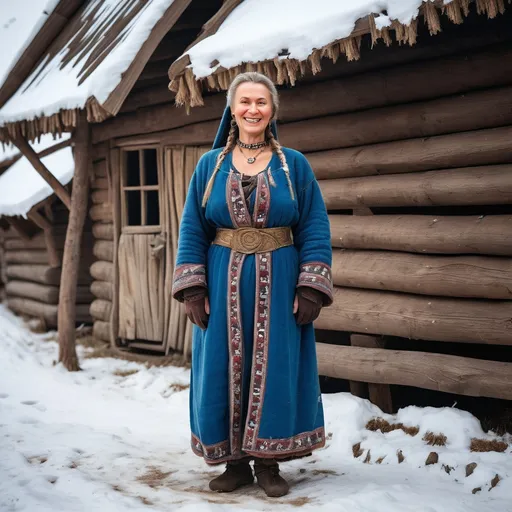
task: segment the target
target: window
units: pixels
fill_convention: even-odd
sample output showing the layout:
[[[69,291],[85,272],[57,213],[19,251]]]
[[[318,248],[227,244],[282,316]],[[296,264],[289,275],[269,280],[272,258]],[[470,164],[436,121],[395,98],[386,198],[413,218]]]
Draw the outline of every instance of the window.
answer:
[[[123,215],[123,230],[128,231],[142,231],[146,232],[159,231],[160,225],[160,209],[158,159],[158,150],[154,148],[143,148],[132,150],[124,150],[122,154],[122,176],[121,187]]]

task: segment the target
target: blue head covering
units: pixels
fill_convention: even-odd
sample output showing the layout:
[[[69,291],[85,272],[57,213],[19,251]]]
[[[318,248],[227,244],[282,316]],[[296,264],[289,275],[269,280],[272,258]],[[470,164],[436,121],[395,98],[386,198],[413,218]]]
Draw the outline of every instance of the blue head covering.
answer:
[[[231,126],[232,114],[230,106],[226,106],[219,127],[213,144],[212,149],[217,149],[225,146],[226,144]],[[271,130],[276,140],[277,140],[277,127],[274,119],[271,123]]]

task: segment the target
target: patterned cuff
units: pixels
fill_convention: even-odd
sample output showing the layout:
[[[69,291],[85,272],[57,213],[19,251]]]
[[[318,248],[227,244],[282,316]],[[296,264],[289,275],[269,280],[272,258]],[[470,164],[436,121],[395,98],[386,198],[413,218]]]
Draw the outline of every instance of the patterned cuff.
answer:
[[[321,262],[312,262],[301,265],[297,287],[308,287],[313,288],[323,293],[323,306],[326,307],[331,305],[333,301],[333,287],[331,269],[329,265]]]
[[[176,267],[174,272],[172,290],[172,297],[180,302],[184,302],[183,291],[185,289],[194,286],[202,286],[207,289],[205,266],[201,264],[181,264]]]

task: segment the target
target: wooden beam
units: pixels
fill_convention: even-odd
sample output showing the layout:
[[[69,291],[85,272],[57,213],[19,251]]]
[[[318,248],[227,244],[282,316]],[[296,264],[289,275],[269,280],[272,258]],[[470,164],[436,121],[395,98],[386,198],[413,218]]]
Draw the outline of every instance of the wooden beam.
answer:
[[[5,262],[13,264],[36,264],[44,265],[48,264],[48,255],[46,250],[32,250],[20,249],[18,250],[9,250],[5,251]]]
[[[24,240],[28,241],[34,237],[38,233],[38,229],[33,222],[27,220],[21,217],[13,217],[6,217],[7,220],[17,234]]]
[[[468,343],[512,345],[512,327],[510,321],[512,314],[512,301],[497,301],[464,299],[414,295],[401,293],[334,287],[334,305],[324,308],[315,323],[315,328],[368,334],[397,336],[404,338]]]
[[[384,290],[426,295],[504,300],[512,300],[512,258],[484,256],[465,256],[461,255],[451,256],[436,256],[387,251],[351,250],[333,249],[332,273],[334,285],[358,288]]]
[[[81,243],[84,225],[87,213],[89,182],[89,169],[92,162],[91,154],[90,131],[85,112],[80,112],[74,134],[75,148],[74,152],[75,168],[70,206],[70,210],[64,249],[62,265],[62,277],[60,285],[58,321],[59,343],[59,361],[70,371],[76,371],[80,369],[76,352],[75,337],[76,309],[76,297],[78,278],[80,267]]]
[[[97,222],[93,224],[92,229],[92,233],[94,238],[104,240],[113,240],[114,236],[114,231],[112,223],[103,223]]]
[[[113,284],[105,281],[93,281],[91,284],[90,289],[92,293],[96,298],[100,299],[104,299],[112,302],[113,298]]]
[[[351,380],[358,379],[377,384],[392,384],[422,388],[468,396],[496,398],[512,400],[512,363],[500,362],[442,354],[341,346],[317,343],[317,356],[320,375]]]
[[[7,267],[6,274],[9,278],[14,279],[30,281],[45,284],[58,286],[61,280],[61,269],[56,267],[50,267],[49,265],[29,264],[12,264]],[[89,284],[91,279],[89,274],[85,271],[80,271],[78,283],[81,284]]]
[[[109,262],[113,262],[114,258],[114,244],[112,241],[98,240],[93,244],[93,253],[95,257],[99,260],[101,260]]]
[[[512,126],[480,130],[375,144],[305,154],[319,180],[388,174],[404,173],[462,167],[469,165],[474,166],[508,163],[512,162],[512,148],[510,144],[512,137]]]
[[[331,239],[333,247],[349,249],[371,249],[412,252],[425,254],[429,253],[446,254],[484,254],[500,256],[512,256],[512,215],[468,216],[391,215],[377,215],[369,217],[357,217],[346,215],[330,215]]]
[[[502,87],[497,89],[491,89],[437,99],[401,105],[382,107],[365,111],[329,116],[284,124],[280,128],[280,142],[285,146],[293,147],[301,152],[318,151],[346,147],[361,146],[375,143],[438,135],[510,125],[512,124],[512,87]]]
[[[106,281],[110,283],[114,283],[114,267],[112,263],[104,261],[96,261],[91,265],[90,269],[90,273],[93,278],[100,281]]]
[[[102,105],[107,111],[114,115],[118,113],[121,106],[148,61],[160,42],[176,22],[181,15],[189,5],[192,0],[174,0],[174,2],[169,6],[152,30],[137,54],[132,60],[130,65],[127,70],[123,73],[121,81],[110,94]]]
[[[384,412],[389,414],[393,413],[393,409],[391,391],[388,384],[379,384],[371,382],[367,384],[369,394],[369,398],[372,403],[376,405]],[[356,347],[363,347],[377,349],[385,349],[385,341],[383,337],[352,334],[350,338],[351,346]]]
[[[45,285],[44,284],[15,280],[10,280],[6,286],[6,291],[8,296],[30,298],[46,304],[58,304],[59,292],[59,286]],[[83,285],[78,287],[77,292],[77,303],[89,303],[95,298],[87,286]]]
[[[71,206],[71,200],[69,194],[65,188],[53,175],[41,161],[37,154],[24,137],[18,135],[12,142],[17,146],[20,151],[27,159],[41,176],[50,186],[54,191],[57,196],[64,203],[69,210]]]
[[[364,206],[368,207],[449,206],[512,204],[512,164],[441,170],[405,174],[324,180],[320,180],[320,186],[327,209],[337,210]]]

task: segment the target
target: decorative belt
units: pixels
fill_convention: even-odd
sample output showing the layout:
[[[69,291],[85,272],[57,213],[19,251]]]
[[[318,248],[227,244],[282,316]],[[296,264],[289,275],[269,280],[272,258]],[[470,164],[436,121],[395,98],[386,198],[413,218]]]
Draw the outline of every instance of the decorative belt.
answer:
[[[212,243],[218,245],[230,248],[237,252],[248,254],[260,253],[273,251],[282,247],[288,246],[293,244],[292,233],[290,227],[264,228],[259,228],[245,227],[234,229],[217,229],[215,238]]]

